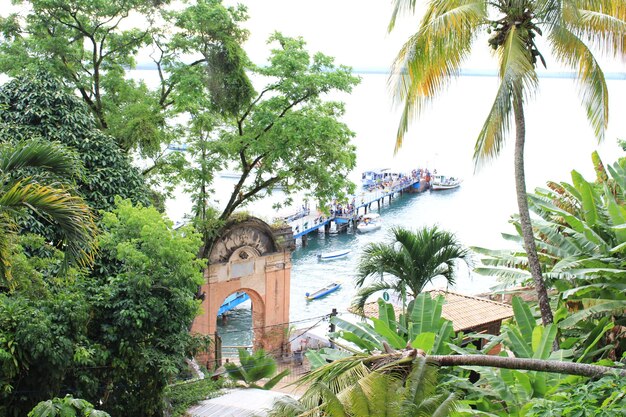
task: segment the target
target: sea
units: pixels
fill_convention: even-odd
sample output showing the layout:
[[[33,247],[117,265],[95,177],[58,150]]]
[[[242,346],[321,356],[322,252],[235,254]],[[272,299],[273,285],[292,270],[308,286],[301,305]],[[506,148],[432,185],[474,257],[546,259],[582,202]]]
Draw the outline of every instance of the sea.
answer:
[[[462,186],[454,190],[406,194],[385,204],[380,211],[384,226],[377,231],[365,234],[347,233],[333,235],[311,234],[305,247],[299,242],[292,256],[290,307],[290,320],[297,329],[315,325],[320,317],[333,311],[346,312],[356,292],[354,281],[358,261],[365,244],[389,240],[390,227],[399,226],[411,229],[433,225],[454,233],[461,244],[471,248],[509,249],[512,245],[502,237],[502,233],[515,233],[508,220],[517,211],[513,170],[513,153],[514,131],[510,132],[508,141],[498,157],[476,168],[472,159],[475,140],[491,108],[498,86],[498,78],[487,73],[464,75],[453,81],[445,93],[432,101],[424,113],[413,122],[399,151],[393,152],[400,112],[393,102],[387,83],[388,75],[383,73],[362,73],[360,85],[350,94],[337,94],[324,99],[344,101],[346,110],[343,120],[355,134],[353,141],[357,149],[357,167],[349,177],[358,185],[363,171],[373,168],[389,168],[395,171],[409,172],[417,167],[463,178]],[[598,144],[581,105],[575,81],[565,75],[546,74],[541,77],[537,94],[527,98],[525,109],[527,137],[525,150],[526,184],[529,191],[545,186],[547,181],[569,181],[573,169],[589,180],[595,179],[590,153],[597,150],[606,165],[625,155],[616,140],[626,137],[626,80],[623,73],[607,79],[610,97],[610,123],[603,142]],[[226,318],[217,321],[224,345],[250,345],[252,341],[251,306],[248,302],[229,312]],[[461,267],[455,284],[447,289],[466,294],[486,293],[497,284],[494,278],[477,275],[469,268]],[[245,210],[268,221],[283,214],[272,209],[272,204],[286,197],[276,190],[271,197]],[[168,202],[167,213],[173,221],[181,220],[191,207],[189,198],[181,192]],[[335,280],[342,282],[342,288],[321,299],[307,302],[305,293],[314,291]],[[231,178],[219,178],[215,185],[215,205],[224,204],[235,180]],[[319,261],[316,254],[346,248],[353,250],[348,256],[332,261]],[[296,208],[304,202],[306,196],[295,196]],[[441,288],[446,284],[437,280],[430,287]],[[474,264],[481,261],[474,256]]]

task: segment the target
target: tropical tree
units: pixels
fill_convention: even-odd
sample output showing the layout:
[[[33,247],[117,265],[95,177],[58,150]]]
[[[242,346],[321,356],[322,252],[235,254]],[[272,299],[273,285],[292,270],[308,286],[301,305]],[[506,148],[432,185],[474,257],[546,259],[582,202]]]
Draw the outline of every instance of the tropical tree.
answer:
[[[362,311],[367,299],[375,293],[384,290],[392,290],[401,295],[404,299],[407,294],[413,298],[422,292],[425,286],[437,278],[443,277],[448,284],[454,284],[457,271],[458,262],[462,262],[469,266],[471,261],[469,251],[461,246],[452,233],[441,230],[436,226],[422,228],[415,232],[399,227],[393,228],[390,233],[390,240],[386,243],[370,243],[363,250],[357,268],[357,286],[362,287],[353,301],[353,307],[358,311]],[[372,277],[375,281],[365,286],[365,281]],[[391,276],[393,280],[385,279],[384,273]]]
[[[96,126],[116,140],[118,147],[127,153],[140,151],[145,175],[157,180],[170,177],[172,165],[180,163],[179,155],[165,151],[169,144],[179,141],[186,127],[178,123],[177,117],[200,103],[208,103],[214,116],[218,118],[222,112],[230,114],[240,105],[249,103],[252,88],[245,71],[248,60],[241,46],[249,32],[238,25],[248,17],[245,6],[224,7],[221,0],[201,0],[179,3],[174,7],[169,7],[171,1],[113,0],[98,2],[79,0],[69,3],[63,0],[20,0],[20,11],[0,18],[0,72],[15,77],[22,75],[24,71],[43,68],[65,82],[70,92],[76,92],[94,117]],[[139,65],[154,67],[159,78],[156,87],[128,75],[128,69],[135,69]]]
[[[148,188],[139,171],[132,163],[129,157],[120,150],[113,137],[105,134],[96,127],[96,123],[87,106],[68,89],[67,85],[48,71],[40,70],[31,72],[23,72],[17,77],[0,86],[0,141],[11,145],[37,137],[44,141],[59,142],[75,152],[79,165],[85,166],[79,177],[75,175],[71,178],[57,176],[56,180],[65,182],[72,181],[76,191],[97,214],[100,210],[109,211],[114,209],[116,196],[130,199],[135,203],[149,204],[150,200]],[[42,232],[35,223],[30,222],[27,229]]]
[[[547,324],[554,320],[534,241],[526,194],[524,163],[525,125],[524,104],[537,89],[538,79],[536,68],[538,60],[545,66],[545,60],[537,47],[536,37],[545,35],[557,61],[577,71],[582,101],[597,139],[603,140],[608,122],[608,91],[603,72],[591,48],[596,48],[603,52],[621,56],[625,53],[626,10],[620,0],[495,0],[437,0],[430,2],[418,30],[402,47],[394,63],[390,80],[396,100],[404,103],[397,136],[396,150],[400,147],[411,120],[420,114],[432,97],[446,88],[452,76],[457,75],[464,59],[469,56],[475,39],[483,32],[491,33],[488,44],[499,57],[499,75],[501,82],[491,109],[476,142],[474,156],[476,167],[499,155],[513,121],[515,128],[515,185],[522,232],[530,269],[536,289],[543,322]],[[389,30],[393,29],[398,15],[406,11],[415,12],[415,0],[394,0],[394,8]]]
[[[350,68],[335,64],[333,58],[320,53],[312,54],[306,50],[306,42],[300,38],[290,38],[275,32],[267,42],[273,46],[267,67],[251,67],[250,73],[262,86],[260,92],[255,92],[252,101],[216,119],[210,111],[211,106],[200,101],[196,108],[188,110],[192,116],[187,141],[194,160],[182,173],[194,198],[195,215],[200,224],[226,221],[235,211],[253,203],[279,187],[287,197],[280,205],[292,204],[292,196],[298,193],[306,193],[322,207],[330,200],[352,192],[354,185],[346,176],[356,164],[355,146],[350,142],[354,134],[341,119],[345,111],[343,103],[324,99],[325,95],[334,92],[350,92],[360,79],[352,75]],[[216,170],[225,168],[235,170],[240,174],[220,213],[210,210],[213,196],[210,189]],[[211,233],[205,235],[205,256],[211,248]]]
[[[16,145],[0,144],[0,286],[11,289],[10,248],[19,229],[18,222],[27,214],[27,210],[53,225],[58,232],[61,239],[57,244],[66,252],[66,264],[72,262],[87,264],[92,263],[95,244],[96,226],[90,209],[81,198],[71,194],[69,188],[50,179],[47,175],[61,175],[70,176],[78,174],[78,165],[75,155],[59,144],[32,140],[28,142],[21,142]]]
[[[404,358],[395,358],[383,355],[378,356],[356,355],[333,362],[315,370],[300,380],[300,384],[309,383],[309,387],[299,400],[287,398],[278,400],[268,416],[358,416],[366,417],[373,416],[404,417],[420,415],[449,416],[457,404],[454,394],[437,389],[437,369],[415,350],[411,350]]]
[[[621,160],[606,168],[595,151],[592,156],[597,175],[595,182],[589,182],[577,171],[572,171],[571,182],[548,182],[547,189],[538,188],[529,197],[530,210],[537,216],[533,222],[536,242],[544,276],[551,285],[558,289],[558,323],[565,335],[575,336],[581,361],[596,358],[601,354],[617,360],[626,349],[624,314],[626,303],[624,279],[624,249],[626,245],[626,207],[626,159]],[[483,255],[482,266],[475,269],[478,273],[497,277],[505,287],[512,284],[523,284],[531,279],[527,270],[528,261],[525,253],[520,250],[508,251],[474,248]],[[516,217],[512,221],[518,231],[518,235],[504,235],[507,239],[522,247],[520,220]],[[592,351],[590,346],[595,345],[598,337],[604,337],[605,346]]]

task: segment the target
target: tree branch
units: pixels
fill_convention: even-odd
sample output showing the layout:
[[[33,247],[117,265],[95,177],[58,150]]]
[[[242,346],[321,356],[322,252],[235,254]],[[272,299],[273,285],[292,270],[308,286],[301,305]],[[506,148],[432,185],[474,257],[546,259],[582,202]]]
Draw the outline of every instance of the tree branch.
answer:
[[[626,369],[622,368],[615,368],[604,366],[571,362],[548,360],[517,358],[488,355],[430,355],[426,357],[440,366],[481,366],[510,369],[515,369],[533,371],[549,372],[590,377],[598,377],[611,372],[618,372],[620,376],[626,377]]]

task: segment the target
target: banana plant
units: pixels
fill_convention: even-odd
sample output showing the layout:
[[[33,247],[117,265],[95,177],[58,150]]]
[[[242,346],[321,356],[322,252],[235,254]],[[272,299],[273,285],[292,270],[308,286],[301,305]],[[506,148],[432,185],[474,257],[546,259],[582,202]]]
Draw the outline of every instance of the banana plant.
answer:
[[[378,318],[374,317],[356,323],[337,316],[331,318],[331,323],[335,324],[338,330],[329,335],[335,343],[345,350],[353,352],[366,352],[385,351],[389,349],[403,349],[408,346],[422,350],[427,354],[442,355],[450,353],[451,349],[448,345],[452,340],[454,333],[452,323],[441,317],[442,307],[444,303],[444,296],[438,296],[433,299],[429,293],[421,293],[409,305],[406,314],[400,314],[397,319],[392,304],[388,303],[381,299],[378,300]],[[307,351],[307,357],[314,367],[323,365],[328,361],[336,359],[342,355],[338,350],[326,349],[322,351]]]
[[[409,345],[415,348],[421,349],[428,354],[446,354],[450,352],[446,343],[450,341],[453,335],[452,322],[441,317],[444,299],[441,295],[433,299],[429,293],[420,293],[409,305],[406,314],[400,314],[397,320],[392,305],[379,298],[378,303],[379,311],[378,318],[370,318],[371,324],[366,321],[355,324],[346,321],[338,317],[332,317],[334,322],[341,330],[334,335],[356,344],[360,348],[368,351],[384,349],[383,342],[385,342],[395,349],[402,349]]]
[[[473,367],[465,367],[480,374],[480,379],[476,386],[465,384],[465,388],[471,390],[465,401],[466,406],[471,405],[486,413],[496,413],[494,415],[522,416],[524,406],[533,398],[542,397],[548,392],[549,388],[558,384],[564,377],[559,374],[552,374],[543,372]],[[450,345],[453,350],[461,354],[487,354],[495,345],[501,344],[504,348],[500,356],[513,356],[518,358],[567,360],[571,359],[572,352],[564,349],[552,351],[552,347],[557,335],[557,325],[551,324],[545,326],[537,323],[537,319],[533,314],[528,304],[518,297],[514,297],[512,303],[514,314],[514,321],[503,324],[501,334],[497,336],[490,337],[490,342],[483,347],[480,352],[467,348]],[[468,411],[459,413],[463,416],[475,415]],[[499,414],[505,410],[507,414]],[[491,396],[493,401],[489,400]]]
[[[535,239],[544,276],[548,285],[558,290],[558,306],[560,310],[559,328],[566,333],[580,333],[581,326],[587,330],[606,327],[604,344],[618,338],[608,332],[623,336],[626,330],[623,326],[626,308],[626,271],[623,266],[626,260],[626,159],[622,159],[606,168],[597,153],[593,153],[592,157],[597,179],[590,183],[577,171],[572,171],[571,182],[548,182],[548,189],[537,189],[535,193],[529,195],[529,207],[538,216],[533,223]],[[478,273],[498,277],[505,284],[517,284],[529,282],[530,276],[527,260],[522,250],[508,252],[474,248],[483,255],[482,267],[475,269]],[[598,354],[604,354],[619,358],[626,347],[613,342],[614,350],[594,350]],[[518,234],[505,237],[522,247],[521,231],[518,219],[514,216],[513,223],[518,228]],[[589,356],[586,345],[576,347],[586,360],[597,360],[601,356]],[[604,317],[611,317],[616,327],[609,328],[599,322]]]

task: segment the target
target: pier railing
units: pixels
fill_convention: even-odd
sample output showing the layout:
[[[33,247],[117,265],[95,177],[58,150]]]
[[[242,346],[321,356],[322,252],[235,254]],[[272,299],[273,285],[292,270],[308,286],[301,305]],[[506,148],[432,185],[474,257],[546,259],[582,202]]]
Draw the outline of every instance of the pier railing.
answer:
[[[358,218],[360,209],[366,212],[375,203],[380,204],[386,198],[392,199],[397,193],[401,193],[420,182],[419,178],[407,177],[389,186],[382,188],[377,187],[373,189],[367,190],[349,197],[345,206],[340,209],[336,206],[331,210],[328,217],[321,212],[312,213],[310,209],[306,208],[281,219],[285,221],[292,227],[294,239],[300,238],[323,227],[330,228],[330,223],[333,222],[341,224],[346,224]],[[349,205],[350,209],[346,209]]]

